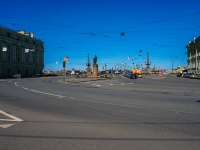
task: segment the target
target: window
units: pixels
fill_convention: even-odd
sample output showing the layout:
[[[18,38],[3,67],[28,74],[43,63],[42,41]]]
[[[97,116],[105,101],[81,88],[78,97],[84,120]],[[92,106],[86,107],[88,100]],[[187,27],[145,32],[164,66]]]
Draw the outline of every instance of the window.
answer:
[[[2,54],[2,60],[5,61],[6,61],[6,51],[3,51]]]
[[[16,60],[16,48],[18,47],[14,46],[13,45],[12,52],[12,56],[13,60],[11,61],[15,62]]]
[[[30,62],[32,65],[33,61],[32,56],[32,51],[28,52],[30,53]]]
[[[5,35],[5,31],[3,29],[2,31],[2,35],[4,36]]]
[[[37,57],[36,55],[37,60],[37,64],[39,64],[39,51],[37,51]]]
[[[7,61],[11,62],[9,61],[11,61],[11,57],[9,53]]]
[[[42,60],[42,66],[44,63],[44,53],[42,51],[42,57],[41,62]]]
[[[24,37],[22,36],[20,36],[20,40],[24,42]]]
[[[26,59],[26,63],[29,63],[29,59],[27,57]]]
[[[193,61],[192,65],[192,68],[195,68],[195,63]]]
[[[11,45],[10,47],[10,44],[7,44],[7,48],[10,49]]]
[[[23,47],[21,50],[21,62],[24,63],[25,55],[25,49]]]
[[[2,44],[2,61],[6,61],[7,53],[7,49],[6,44]]]
[[[19,55],[17,61],[20,62],[20,58]]]
[[[7,37],[10,37],[10,33],[8,31],[7,33]]]
[[[18,34],[17,37],[17,43],[20,39],[20,36]]]

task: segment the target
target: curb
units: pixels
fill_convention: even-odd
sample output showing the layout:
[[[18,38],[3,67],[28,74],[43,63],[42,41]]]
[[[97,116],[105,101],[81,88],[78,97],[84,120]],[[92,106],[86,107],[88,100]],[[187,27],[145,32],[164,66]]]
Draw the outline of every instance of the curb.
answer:
[[[6,80],[0,80],[0,82],[6,82]]]
[[[92,79],[93,78],[89,79],[91,78],[82,79],[78,78],[79,79],[68,79],[65,81],[62,80],[58,80],[58,82],[63,83],[77,83],[86,82],[95,81],[102,80],[106,80],[106,78],[102,78]]]

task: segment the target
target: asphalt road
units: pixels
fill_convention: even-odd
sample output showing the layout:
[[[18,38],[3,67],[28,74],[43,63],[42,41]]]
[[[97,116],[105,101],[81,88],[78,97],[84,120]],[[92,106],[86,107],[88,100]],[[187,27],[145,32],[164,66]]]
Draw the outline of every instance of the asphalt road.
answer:
[[[57,149],[76,150],[141,150],[199,150],[200,144],[200,80],[196,80],[173,77],[162,78],[149,76],[137,79],[128,79],[117,75],[114,79],[79,82],[62,82],[62,78],[57,77],[47,78],[34,78],[24,79],[0,80],[0,150],[25,150],[29,149],[40,150],[53,150]]]

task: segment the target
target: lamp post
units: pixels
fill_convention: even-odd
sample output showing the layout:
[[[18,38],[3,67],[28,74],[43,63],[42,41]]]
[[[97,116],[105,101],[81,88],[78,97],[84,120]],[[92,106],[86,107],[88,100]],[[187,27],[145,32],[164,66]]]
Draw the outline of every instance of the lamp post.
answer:
[[[199,61],[197,61],[198,59],[197,60],[198,56],[198,48],[196,43],[195,45],[196,40],[195,42],[196,38],[194,38],[195,50],[195,73],[197,73],[198,67],[197,68],[198,64],[197,62]]]
[[[173,56],[172,58],[172,75],[174,72],[174,65]],[[176,58],[178,58],[178,56],[174,56]]]
[[[63,81],[66,81],[66,62],[68,59],[68,57],[64,57],[63,62]]]

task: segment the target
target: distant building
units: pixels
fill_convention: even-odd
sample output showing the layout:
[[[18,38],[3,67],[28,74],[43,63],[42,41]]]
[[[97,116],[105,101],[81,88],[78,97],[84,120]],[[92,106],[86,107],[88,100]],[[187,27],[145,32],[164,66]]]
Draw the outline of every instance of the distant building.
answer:
[[[29,77],[37,75],[38,76],[43,76],[44,62],[44,44],[41,40],[34,38],[34,33],[32,32],[25,32],[24,30],[20,30],[17,32],[13,30],[7,28],[0,25],[0,78],[8,78],[12,77],[17,74],[20,74],[22,78],[23,77]]]
[[[194,37],[194,41],[190,42],[186,47],[187,48],[187,52],[188,58],[187,57],[188,67],[188,72],[200,73],[200,37],[199,37],[195,39]]]

